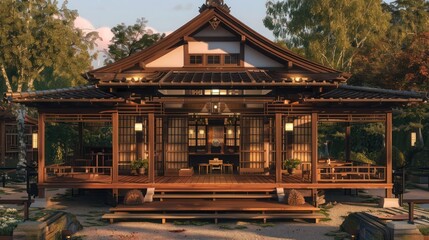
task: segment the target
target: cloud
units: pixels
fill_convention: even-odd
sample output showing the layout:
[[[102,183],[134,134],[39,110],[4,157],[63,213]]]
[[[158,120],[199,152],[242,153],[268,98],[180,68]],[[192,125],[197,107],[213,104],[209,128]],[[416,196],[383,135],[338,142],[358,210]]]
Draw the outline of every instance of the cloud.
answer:
[[[98,32],[100,38],[96,42],[98,51],[103,51],[107,49],[110,42],[113,37],[113,33],[111,32],[110,27],[104,26],[106,27],[95,28],[92,23],[88,20],[82,17],[78,16],[75,21],[75,27],[76,27],[82,30],[86,33],[96,31],[94,32]]]
[[[178,4],[173,7],[173,10],[178,11],[187,11],[192,10],[194,9],[194,5],[191,3],[187,3],[189,4],[184,5],[186,4]]]

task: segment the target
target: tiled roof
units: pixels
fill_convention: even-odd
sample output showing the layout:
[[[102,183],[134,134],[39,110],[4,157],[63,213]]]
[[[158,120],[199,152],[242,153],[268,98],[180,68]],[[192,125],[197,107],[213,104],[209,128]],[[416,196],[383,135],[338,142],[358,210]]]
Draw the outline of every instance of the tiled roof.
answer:
[[[136,86],[181,87],[194,86],[198,87],[213,86],[231,86],[231,85],[243,87],[250,86],[287,86],[293,84],[294,86],[303,85],[322,85],[342,82],[344,80],[340,74],[336,73],[313,74],[285,73],[263,70],[249,70],[245,71],[166,71],[141,74],[140,78],[124,78],[97,82],[99,86]]]
[[[407,91],[390,90],[376,88],[364,87],[353,86],[347,85],[341,85],[335,89],[320,95],[320,97],[315,98],[311,98],[304,100],[307,102],[327,102],[368,101],[400,102],[413,101],[425,101],[427,98],[427,94]]]
[[[83,86],[67,88],[51,90],[34,91],[18,93],[6,93],[5,95],[8,100],[19,102],[29,102],[37,100],[39,102],[55,102],[59,101],[64,102],[72,102],[85,101],[89,102],[94,101],[123,101],[123,100],[110,93],[104,91],[100,89],[95,86],[91,85],[92,86]]]

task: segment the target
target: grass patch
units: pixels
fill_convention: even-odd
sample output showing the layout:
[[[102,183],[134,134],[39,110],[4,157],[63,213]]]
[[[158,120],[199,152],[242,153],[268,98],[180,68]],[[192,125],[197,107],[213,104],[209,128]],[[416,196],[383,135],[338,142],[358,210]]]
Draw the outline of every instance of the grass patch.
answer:
[[[0,195],[11,195],[11,194],[5,191],[0,189]]]
[[[425,236],[429,236],[429,227],[423,226],[419,228],[419,231]]]
[[[202,226],[211,224],[209,222],[195,221],[174,221],[173,223],[174,225],[183,226]]]
[[[106,222],[94,221],[84,221],[84,223],[82,225],[85,227],[103,226],[109,225],[110,224]]]
[[[333,209],[333,205],[325,205],[320,207],[319,213],[323,214],[325,217],[321,219],[320,220],[320,221],[325,222],[333,220],[329,217],[329,211],[332,207]]]
[[[257,225],[264,228],[270,227],[274,227],[276,225],[272,223],[258,223]]]

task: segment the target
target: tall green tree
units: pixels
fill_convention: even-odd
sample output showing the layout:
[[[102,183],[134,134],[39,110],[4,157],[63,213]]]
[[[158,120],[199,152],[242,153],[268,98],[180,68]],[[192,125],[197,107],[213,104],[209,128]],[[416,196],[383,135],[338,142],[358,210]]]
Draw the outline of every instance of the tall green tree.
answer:
[[[390,15],[382,10],[381,0],[286,0],[282,1],[274,0],[268,0],[266,4],[266,17],[263,21],[265,26],[269,29],[273,31],[274,36],[279,39],[284,39],[290,49],[298,48],[303,49],[306,57],[312,59],[330,67],[345,71],[350,71],[358,51],[370,42],[377,41],[379,38],[384,37],[389,25]]]
[[[105,64],[109,64],[123,58],[127,57],[152,45],[161,39],[165,37],[165,34],[159,34],[147,29],[147,20],[144,18],[138,18],[135,24],[127,26],[123,23],[119,24],[111,29],[114,36],[111,41],[111,44],[107,47],[109,48],[106,54]]]
[[[74,21],[77,15],[77,11],[72,11],[67,8],[66,1],[60,8],[56,0],[1,0],[0,5],[0,44],[1,48],[0,55],[0,78],[6,87],[7,92],[20,92],[34,89],[35,81],[41,80],[41,74],[49,67],[54,75],[66,79],[73,79],[73,85],[84,81],[80,74],[89,68],[91,56],[87,52],[93,42],[93,35],[84,36],[82,32],[74,27]],[[18,167],[25,165],[25,156],[26,152],[24,138],[24,121],[26,113],[25,107],[15,104],[13,108],[17,119],[19,146],[19,159]]]

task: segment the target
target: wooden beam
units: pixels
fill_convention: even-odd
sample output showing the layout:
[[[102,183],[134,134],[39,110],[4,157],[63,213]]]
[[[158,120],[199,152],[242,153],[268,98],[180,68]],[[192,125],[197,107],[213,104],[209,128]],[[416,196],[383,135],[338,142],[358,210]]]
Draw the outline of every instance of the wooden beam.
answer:
[[[311,122],[311,138],[312,138],[311,142],[311,146],[312,150],[311,153],[311,157],[312,165],[311,163],[312,168],[311,170],[312,174],[311,175],[313,184],[317,183],[318,175],[317,169],[318,157],[318,114],[314,112],[312,113]]]
[[[114,112],[113,114],[112,112],[112,180],[113,184],[118,182],[119,166],[119,116],[118,112]]]
[[[1,119],[0,122],[0,166],[6,166],[5,157],[5,153],[6,149],[5,142],[6,137],[5,132],[5,119]]]
[[[387,112],[389,113],[386,113],[385,136],[385,146],[386,153],[385,151],[386,157],[386,183],[390,184],[393,183],[392,172],[392,165],[393,167],[392,160],[392,129],[393,131],[392,122],[392,112]],[[386,197],[389,198],[392,196],[392,189],[386,189]]]
[[[282,181],[282,129],[283,131],[282,124],[282,114],[278,113],[276,113],[275,118],[275,134],[276,158],[275,157],[276,163],[276,183],[281,183]]]
[[[228,36],[220,37],[193,37],[185,36],[184,39],[185,42],[237,42],[241,40],[241,38],[239,37],[226,37]]]
[[[351,147],[351,141],[350,137],[351,131],[351,126],[348,122],[345,131],[345,158],[346,162],[348,162],[350,161]]]
[[[324,103],[335,102],[354,103],[358,102],[362,102],[369,103],[367,102],[381,103],[379,104],[386,103],[393,103],[398,102],[402,103],[415,102],[421,102],[424,100],[420,99],[409,98],[403,99],[395,99],[375,98],[370,99],[364,98],[329,98],[325,99],[303,99],[304,102]]]
[[[45,181],[45,129],[45,114],[39,112],[38,123],[38,183],[39,185],[44,183]],[[44,188],[39,188],[39,196],[40,198],[44,198],[45,193]]]
[[[149,176],[149,183],[155,183],[155,143],[156,145],[155,138],[155,127],[156,129],[155,122],[155,118],[154,113],[149,113],[148,118],[148,129],[149,127],[148,136],[148,141],[149,147],[148,152],[149,150],[149,162],[148,166],[149,170],[148,172]]]

